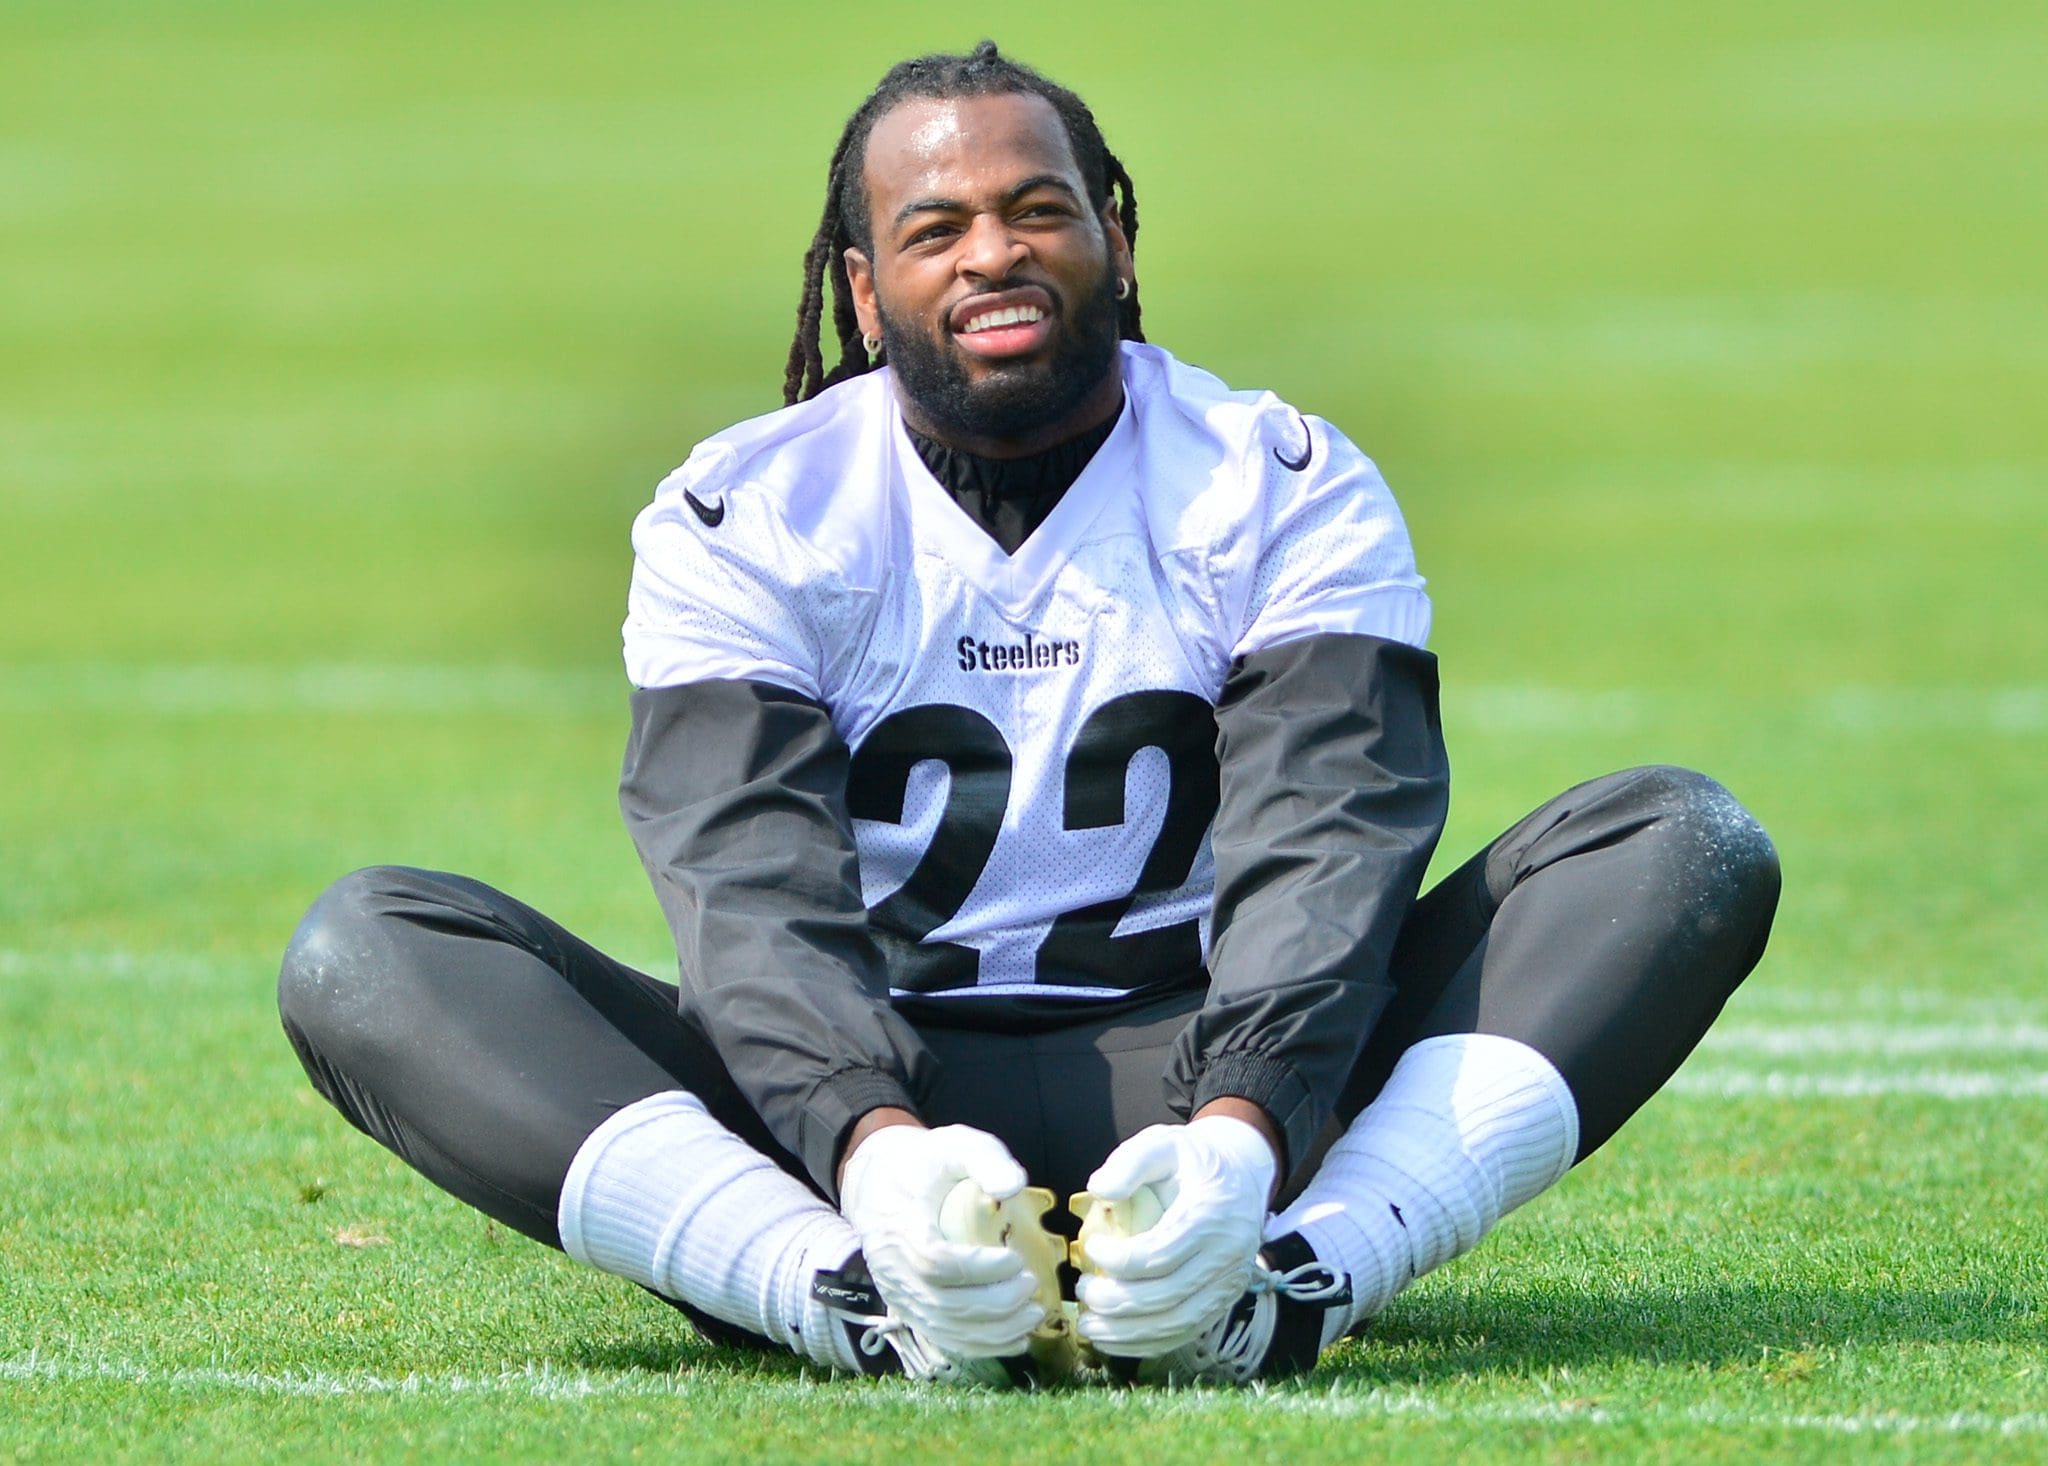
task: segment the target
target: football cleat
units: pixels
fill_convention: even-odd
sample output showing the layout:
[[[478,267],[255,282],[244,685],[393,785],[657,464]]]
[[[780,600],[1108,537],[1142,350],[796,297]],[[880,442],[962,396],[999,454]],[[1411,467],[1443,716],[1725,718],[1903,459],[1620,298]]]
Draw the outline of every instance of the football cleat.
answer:
[[[1326,1310],[1348,1304],[1353,1296],[1348,1276],[1320,1260],[1299,1233],[1289,1233],[1266,1242],[1258,1252],[1248,1289],[1192,1342],[1149,1358],[1096,1355],[1111,1377],[1126,1383],[1160,1384],[1206,1382],[1242,1385],[1255,1379],[1274,1380],[1311,1369],[1322,1350]],[[1092,1237],[1108,1233],[1135,1233],[1145,1230],[1159,1215],[1157,1201],[1142,1191],[1120,1206],[1080,1192],[1071,1200],[1071,1208],[1083,1221],[1072,1251],[1075,1266],[1088,1271],[1087,1244]]]
[[[1020,1255],[1037,1283],[1035,1296],[1047,1318],[1027,1339],[1025,1351],[1015,1356],[961,1359],[945,1355],[914,1327],[890,1311],[859,1252],[838,1270],[820,1271],[813,1279],[811,1297],[825,1305],[849,1341],[863,1374],[902,1373],[914,1379],[953,1384],[1031,1388],[1069,1377],[1077,1366],[1079,1351],[1071,1323],[1060,1300],[1058,1268],[1065,1246],[1044,1228],[1042,1216],[1055,1203],[1051,1192],[1035,1187],[998,1203],[971,1182],[963,1181],[945,1198],[938,1221],[940,1234],[953,1242],[1009,1248]]]
[[[903,1372],[902,1360],[884,1345],[874,1330],[888,1322],[886,1305],[875,1286],[862,1253],[856,1250],[838,1269],[819,1269],[813,1276],[809,1291],[811,1300],[822,1308],[832,1328],[842,1336],[843,1350],[828,1345],[809,1351],[818,1362],[844,1367],[856,1367],[861,1373],[875,1376]]]
[[[1096,1196],[1084,1190],[1070,1197],[1070,1211],[1080,1222],[1077,1236],[1069,1247],[1070,1262],[1078,1271],[1093,1271],[1088,1258],[1088,1246],[1093,1239],[1101,1235],[1130,1236],[1149,1230],[1163,1213],[1164,1207],[1156,1191],[1151,1186],[1139,1185],[1129,1197],[1121,1201]]]
[[[1006,1247],[1020,1255],[1036,1283],[1035,1299],[1045,1312],[1045,1320],[1027,1339],[1023,1384],[1044,1384],[1071,1376],[1079,1361],[1078,1341],[1062,1300],[1058,1266],[1066,1258],[1066,1243],[1045,1228],[1043,1217],[1057,1204],[1052,1191],[1031,1186],[1002,1202],[995,1201],[970,1180],[962,1180],[949,1192],[940,1209],[939,1230],[946,1240],[977,1245]]]

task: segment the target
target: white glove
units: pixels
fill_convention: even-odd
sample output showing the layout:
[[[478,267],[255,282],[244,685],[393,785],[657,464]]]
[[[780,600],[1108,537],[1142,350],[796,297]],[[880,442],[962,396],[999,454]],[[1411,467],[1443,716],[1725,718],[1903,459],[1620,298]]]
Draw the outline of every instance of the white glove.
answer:
[[[948,1193],[962,1180],[971,1180],[999,1203],[1019,1193],[1028,1181],[1025,1171],[996,1136],[958,1124],[932,1129],[902,1124],[876,1130],[863,1141],[845,1164],[840,1208],[860,1235],[863,1253],[878,1288],[893,1312],[941,1354],[957,1361],[1024,1354],[1028,1334],[1046,1320],[1045,1310],[1034,1296],[1038,1285],[1019,1253],[1006,1247],[969,1245],[945,1240],[939,1228],[940,1210]]]
[[[1226,1115],[1198,1118],[1183,1126],[1151,1126],[1118,1146],[1089,1179],[1090,1193],[1112,1201],[1127,1201],[1138,1187],[1149,1184],[1165,1208],[1150,1229],[1127,1236],[1106,1235],[1089,1240],[1087,1266],[1078,1285],[1080,1334],[1103,1353],[1147,1359],[1195,1340],[1241,1296],[1251,1281],[1277,1164],[1270,1143],[1254,1126]]]

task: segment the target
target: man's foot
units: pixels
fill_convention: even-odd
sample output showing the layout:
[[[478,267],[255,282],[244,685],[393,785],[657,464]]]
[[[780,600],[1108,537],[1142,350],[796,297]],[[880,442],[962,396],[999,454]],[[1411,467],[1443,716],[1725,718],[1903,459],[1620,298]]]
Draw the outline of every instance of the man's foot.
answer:
[[[1046,1229],[1043,1218],[1058,1203],[1050,1190],[1030,1186],[1003,1202],[996,1202],[971,1181],[962,1181],[947,1195],[939,1220],[940,1232],[951,1241],[1007,1248],[1020,1255],[1036,1283],[1035,1299],[1045,1312],[1045,1320],[1027,1339],[1030,1383],[1045,1384],[1070,1377],[1079,1364],[1079,1344],[1062,1298],[1058,1267],[1067,1257],[1067,1242]]]
[[[953,1358],[939,1351],[923,1334],[890,1311],[858,1251],[838,1269],[818,1271],[811,1286],[811,1298],[825,1308],[860,1372],[870,1374],[903,1373],[914,1379],[1002,1388],[1040,1386],[1068,1377],[1077,1366],[1078,1346],[1060,1300],[1057,1267],[1065,1245],[1043,1228],[1042,1214],[1054,1204],[1051,1193],[1033,1187],[999,1204],[965,1181],[948,1198],[939,1226],[950,1241],[1007,1247],[1020,1254],[1039,1285],[1038,1296],[1047,1313],[1047,1321],[1030,1335],[1024,1353],[996,1358]]]
[[[1349,1277],[1317,1258],[1300,1233],[1289,1233],[1266,1242],[1259,1252],[1251,1286],[1191,1343],[1145,1359],[1105,1356],[1102,1362],[1112,1377],[1122,1381],[1158,1384],[1206,1382],[1240,1385],[1252,1381],[1284,1378],[1312,1368],[1323,1346],[1327,1310],[1351,1302]]]

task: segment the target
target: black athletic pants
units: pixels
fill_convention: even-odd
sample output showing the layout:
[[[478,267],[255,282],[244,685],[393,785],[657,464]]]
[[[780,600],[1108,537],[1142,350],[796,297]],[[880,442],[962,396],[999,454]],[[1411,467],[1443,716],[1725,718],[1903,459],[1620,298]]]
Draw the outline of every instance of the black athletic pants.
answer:
[[[297,929],[283,962],[279,998],[284,1027],[316,1088],[352,1122],[444,1189],[527,1235],[556,1246],[559,1189],[578,1147],[611,1113],[653,1093],[682,1088],[699,1096],[716,1117],[800,1178],[805,1170],[767,1134],[704,1033],[678,1014],[676,989],[614,961],[525,905],[467,878],[385,866],[348,876],[324,893]],[[1402,928],[1391,968],[1397,994],[1374,1030],[1342,1098],[1338,1122],[1349,1121],[1376,1093],[1402,1051],[1422,1037],[1476,1030],[1516,1038],[1543,1053],[1566,1078],[1581,1112],[1581,1158],[1606,1140],[1677,1068],[1763,952],[1781,884],[1774,848],[1759,826],[1716,782],[1683,770],[1653,766],[1595,779],[1540,807],[1417,901]],[[1066,1197],[1120,1139],[1151,1123],[1171,1120],[1160,1085],[1172,1039],[1201,1000],[1197,992],[1041,1034],[925,1028],[942,1072],[927,1120],[970,1123],[1003,1137],[1037,1182]],[[1291,1180],[1302,1185],[1318,1157],[1305,1157]]]

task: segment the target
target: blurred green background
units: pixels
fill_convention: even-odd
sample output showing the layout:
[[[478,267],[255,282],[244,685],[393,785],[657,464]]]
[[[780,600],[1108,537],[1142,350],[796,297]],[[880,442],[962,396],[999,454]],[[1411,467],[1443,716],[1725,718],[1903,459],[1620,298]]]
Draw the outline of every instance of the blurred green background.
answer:
[[[368,1421],[365,1451],[423,1439],[488,1456],[589,1425],[545,1393],[460,1410],[296,1399],[279,1427],[277,1372],[467,1378],[538,1359],[658,1395],[684,1337],[663,1309],[498,1236],[353,1134],[302,1085],[271,1006],[276,955],[313,894],[349,867],[393,859],[478,874],[657,971],[673,960],[613,805],[626,702],[618,651],[633,513],[697,438],[774,405],[829,153],[845,115],[894,59],[991,35],[1084,94],[1137,180],[1147,329],[1180,356],[1335,420],[1379,460],[1407,511],[1435,596],[1455,783],[1448,861],[1577,778],[1638,761],[1685,761],[1721,776],[1778,837],[1788,885],[1773,950],[1680,1086],[1480,1258],[1429,1281],[1337,1369],[1363,1389],[1419,1379],[1417,1413],[1378,1421],[1382,1442],[1543,1416],[1590,1370],[1623,1420],[1663,1421],[1696,1453],[1694,1403],[1783,1438],[1785,1412],[1988,1411],[1948,1444],[2038,1447],[2043,1304],[2040,1019],[2048,988],[2048,575],[2048,30],[2037,4],[1169,4],[982,11],[911,5],[8,3],[0,11],[0,1256],[0,1364],[30,1450],[335,1448],[335,1420]],[[1178,1407],[1109,1401],[1029,1417],[1090,1421],[1094,1465],[1179,1439]],[[935,1437],[933,1406],[850,1395],[831,1418],[885,1455]],[[660,1398],[606,1408],[622,1443],[675,1439]],[[1876,1100],[1770,1098],[1784,1074]],[[746,1377],[719,1410],[761,1417]],[[1560,1448],[1616,1447],[1591,1424]]]
[[[1915,690],[1950,699],[1914,769],[1855,768],[1840,797],[1881,821],[1897,784],[2015,775],[2005,755],[2039,756],[2048,636],[2040,485],[2048,458],[2048,122],[2039,13],[2019,4],[1639,6],[1052,5],[980,16],[913,6],[14,4],[0,18],[0,692],[13,786],[0,803],[10,944],[205,945],[258,926],[277,941],[316,883],[363,859],[464,863],[659,951],[608,792],[619,727],[616,652],[632,512],[697,437],[774,405],[826,158],[844,115],[894,58],[991,34],[1086,95],[1137,179],[1151,335],[1239,386],[1269,386],[1340,423],[1378,458],[1405,504],[1436,594],[1467,845],[1602,761],[1705,761],[1797,835],[1815,775],[1873,755],[1837,692],[1889,727],[1926,724]]]

